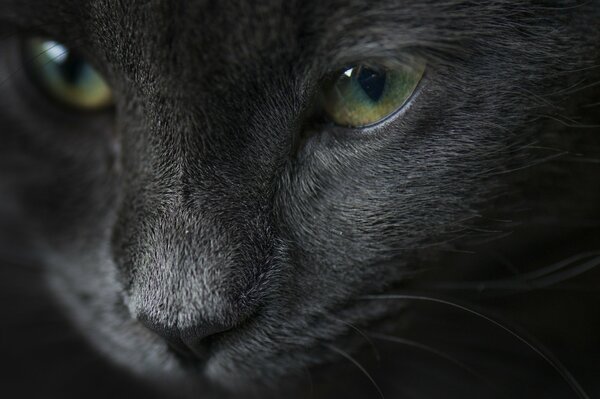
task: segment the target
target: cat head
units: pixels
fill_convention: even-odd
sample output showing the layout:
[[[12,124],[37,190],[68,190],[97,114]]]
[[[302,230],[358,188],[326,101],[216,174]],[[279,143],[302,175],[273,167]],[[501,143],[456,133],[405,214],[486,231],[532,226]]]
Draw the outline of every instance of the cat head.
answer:
[[[529,204],[527,181],[532,177],[514,172],[553,155],[530,145],[547,136],[553,138],[565,129],[541,116],[561,112],[574,101],[567,91],[597,59],[589,50],[598,37],[583,37],[576,27],[591,14],[585,8],[561,10],[530,2],[516,6],[507,2],[424,1],[266,2],[260,5],[202,2],[101,2],[49,1],[11,5],[10,26],[22,33],[2,42],[3,73],[20,69],[24,41],[37,36],[62,43],[68,51],[77,50],[105,79],[112,93],[113,106],[101,111],[79,113],[42,95],[23,71],[2,84],[1,122],[7,175],[18,173],[19,179],[6,184],[48,270],[49,282],[77,325],[106,356],[143,375],[239,389],[270,383],[338,359],[360,346],[352,326],[401,325],[404,303],[366,300],[364,296],[389,290],[418,278],[426,265],[443,264],[445,251],[462,241],[500,236],[510,230],[498,220],[513,217],[515,206]],[[408,96],[384,117],[369,123],[338,122],[327,113],[323,91],[346,71],[365,66],[390,74],[401,67],[419,75]],[[495,232],[476,230],[483,225]]]

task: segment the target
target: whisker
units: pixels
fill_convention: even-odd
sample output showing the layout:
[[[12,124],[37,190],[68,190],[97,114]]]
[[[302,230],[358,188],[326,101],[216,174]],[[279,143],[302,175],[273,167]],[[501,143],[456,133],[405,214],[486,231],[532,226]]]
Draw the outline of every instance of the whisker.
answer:
[[[476,290],[480,292],[494,290],[512,290],[520,292],[546,288],[568,280],[583,274],[599,266],[600,266],[600,252],[587,252],[569,258],[532,272],[520,275],[518,279],[487,280],[481,281],[459,282],[437,282],[424,286],[430,289],[457,290]],[[577,262],[590,257],[594,256],[593,258],[579,265],[572,267],[567,270],[560,272],[564,269]]]
[[[598,106],[600,106],[600,102],[594,102],[596,103],[592,103],[584,105],[582,106],[585,108],[590,108]]]
[[[381,358],[379,351],[374,343],[370,337],[363,331],[356,326],[344,320],[333,317],[330,316],[330,318],[346,325],[355,331],[365,339],[371,348],[375,358],[379,362]]]
[[[575,121],[570,120],[566,121],[559,118],[551,115],[543,114],[544,115],[540,115],[540,117],[547,118],[555,121],[566,127],[579,128],[585,129],[592,128],[590,129],[599,128],[600,126],[600,125],[592,124],[581,124]]]
[[[565,151],[542,158],[536,160],[528,164],[510,169],[497,172],[493,173],[492,176],[497,176],[516,172],[537,166],[550,161],[563,157],[569,153]]]
[[[534,285],[543,287],[550,286],[575,277],[595,268],[600,264],[600,255],[578,266],[569,269],[561,273],[555,273],[544,278],[540,278],[538,282]]]
[[[535,279],[546,276],[550,274],[560,270],[580,260],[593,256],[600,256],[600,251],[592,251],[578,254],[561,261],[549,266],[523,275],[527,279]]]
[[[566,94],[574,94],[578,92],[583,91],[587,89],[595,87],[599,85],[600,85],[600,81],[596,81],[589,83],[575,88],[571,91]]]
[[[385,397],[379,386],[373,378],[361,364],[350,355],[344,351],[332,345],[326,345],[329,349],[335,352],[345,358],[356,366],[370,381],[376,389],[379,395],[383,399],[385,399]]]
[[[567,162],[587,163],[596,164],[600,164],[600,158],[582,157],[565,157],[560,161]]]
[[[589,397],[574,377],[559,360],[554,357],[542,344],[538,343],[539,348],[531,343],[521,335],[485,314],[463,305],[439,298],[420,295],[404,294],[381,294],[379,295],[368,295],[360,297],[360,299],[371,300],[413,300],[441,304],[455,308],[478,317],[491,323],[495,326],[501,329],[521,342],[537,354],[549,364],[563,379],[580,398],[585,399],[589,399]]]
[[[464,363],[454,358],[448,354],[430,346],[424,344],[420,342],[399,337],[379,333],[369,332],[371,337],[384,341],[396,343],[408,346],[412,348],[419,349],[434,355],[452,363],[478,379],[484,382],[485,384],[495,388],[496,390],[500,390],[500,387],[490,381],[482,375]]]
[[[310,389],[309,392],[310,393],[309,398],[313,398],[315,397],[314,384],[313,380],[312,375],[309,368],[305,366],[304,369],[306,375],[308,380]]]

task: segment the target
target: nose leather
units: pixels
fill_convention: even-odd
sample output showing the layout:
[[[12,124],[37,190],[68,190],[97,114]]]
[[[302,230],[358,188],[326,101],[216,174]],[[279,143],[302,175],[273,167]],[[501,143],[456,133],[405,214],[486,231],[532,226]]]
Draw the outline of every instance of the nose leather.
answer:
[[[233,328],[232,326],[216,323],[203,322],[189,328],[181,329],[174,327],[169,327],[161,323],[155,322],[149,317],[143,314],[138,316],[140,323],[163,339],[172,351],[185,358],[194,358],[202,360],[208,356],[210,338]]]

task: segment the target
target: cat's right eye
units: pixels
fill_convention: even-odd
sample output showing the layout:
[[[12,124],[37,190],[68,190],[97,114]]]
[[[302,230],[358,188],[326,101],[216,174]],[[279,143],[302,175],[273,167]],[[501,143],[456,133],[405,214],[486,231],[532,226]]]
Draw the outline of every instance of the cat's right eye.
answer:
[[[39,38],[31,38],[25,40],[23,44],[23,55],[26,65],[26,69],[30,77],[43,92],[56,101],[77,110],[84,110],[91,111],[105,109],[112,105],[112,90],[102,77],[83,56],[76,51],[56,41]]]
[[[329,120],[338,125],[353,128],[359,128],[374,125],[386,119],[404,106],[415,91],[425,72],[425,62],[420,60],[410,64],[388,67],[381,65],[359,64],[346,68],[332,75],[323,85],[321,89],[321,107]]]

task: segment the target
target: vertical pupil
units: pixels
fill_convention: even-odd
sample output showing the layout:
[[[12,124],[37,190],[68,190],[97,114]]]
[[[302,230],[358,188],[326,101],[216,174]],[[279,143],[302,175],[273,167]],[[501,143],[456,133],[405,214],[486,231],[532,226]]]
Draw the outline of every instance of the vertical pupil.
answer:
[[[57,62],[57,67],[60,72],[60,74],[65,82],[72,85],[76,85],[81,77],[82,70],[85,66],[81,58],[77,56],[71,52],[69,52],[66,58],[61,62]]]
[[[85,64],[81,57],[76,54],[63,45],[54,41],[46,41],[41,44],[42,54],[45,54],[49,61],[58,73],[63,82],[72,85],[76,85],[81,77]]]
[[[362,89],[368,96],[373,102],[378,102],[382,96],[385,86],[386,80],[386,76],[385,72],[372,69],[365,67],[359,67],[356,76],[356,80],[359,85]]]
[[[85,62],[76,54],[63,45],[53,41],[46,41],[41,44],[42,51],[49,59],[49,61],[57,71],[61,79],[65,83],[72,85],[76,85],[81,77],[82,71],[85,67]]]

